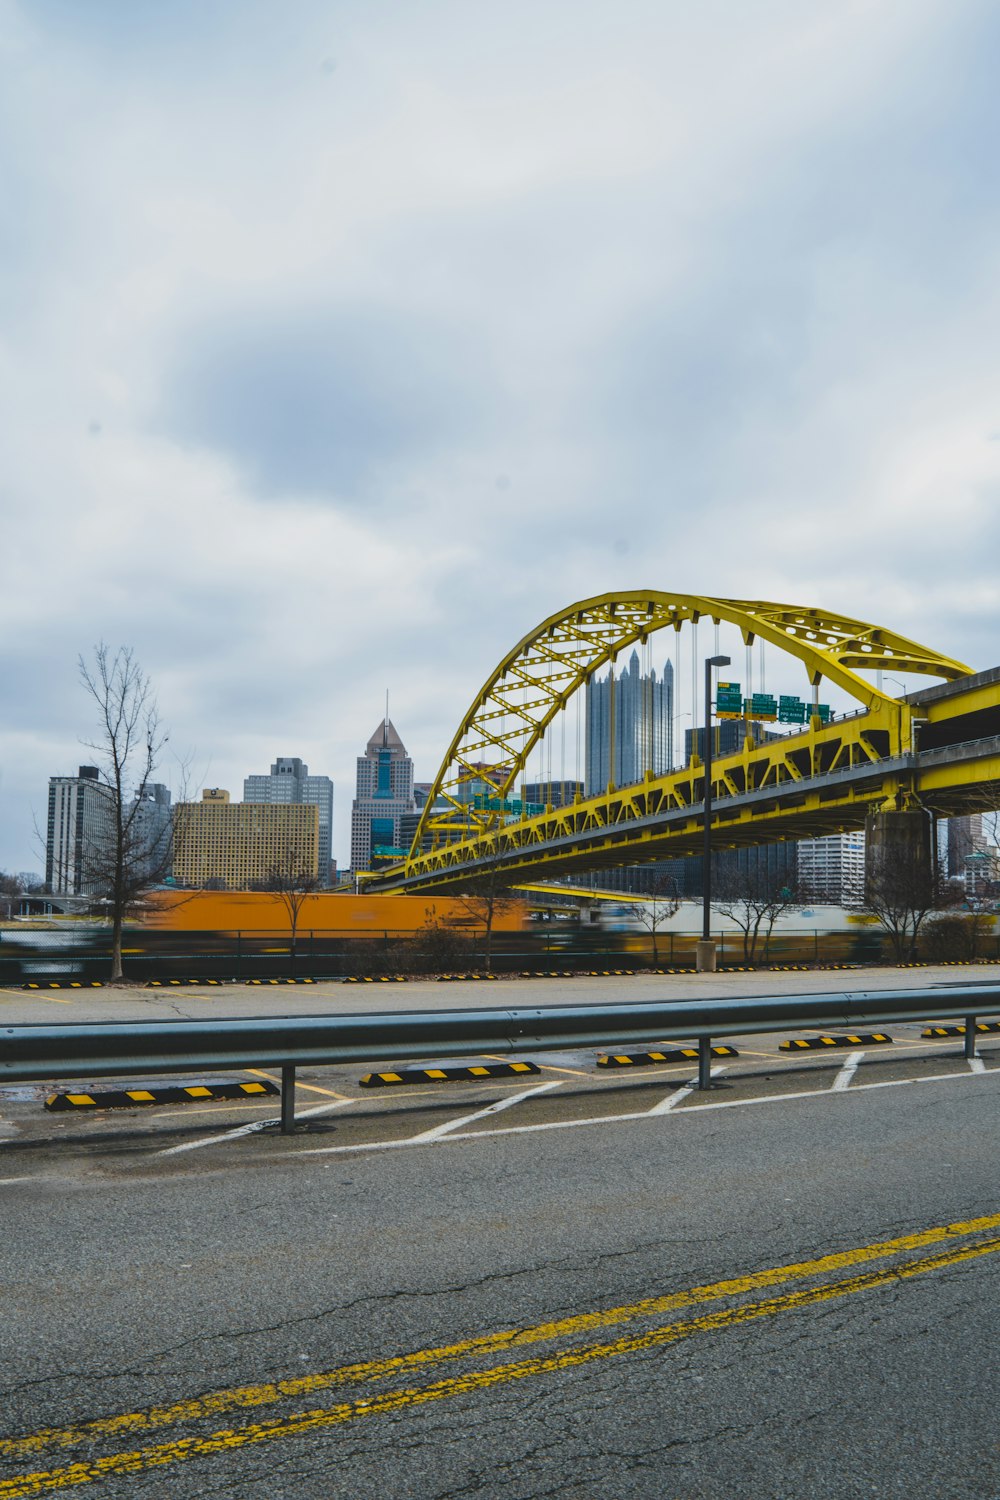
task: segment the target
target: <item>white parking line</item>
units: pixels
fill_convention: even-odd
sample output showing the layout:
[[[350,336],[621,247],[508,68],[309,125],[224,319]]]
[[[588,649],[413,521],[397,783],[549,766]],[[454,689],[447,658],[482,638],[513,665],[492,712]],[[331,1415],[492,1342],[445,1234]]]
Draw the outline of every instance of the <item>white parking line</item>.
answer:
[[[527,1098],[562,1086],[562,1079],[536,1085],[519,1093],[502,1099],[471,1114],[451,1120],[419,1134],[409,1139],[411,1144],[423,1143],[433,1141],[475,1121],[507,1109]]]
[[[280,1123],[280,1117],[263,1120],[259,1120],[223,1133],[188,1142],[153,1153],[160,1157],[178,1154],[262,1131],[268,1126]],[[295,1121],[332,1112],[354,1101],[348,1098],[333,1103],[321,1105],[306,1110],[296,1111]]]
[[[650,1116],[668,1113],[675,1108],[697,1088],[697,1080],[693,1080],[659,1102],[646,1112]],[[711,1068],[711,1077],[717,1077],[725,1071],[725,1066]]]
[[[428,1135],[383,1142],[371,1142],[331,1147],[311,1148],[294,1154],[299,1155],[343,1154],[407,1148],[418,1145],[446,1145],[454,1142],[490,1139],[496,1136],[578,1128],[651,1119],[653,1112],[649,1110],[612,1115],[502,1127],[478,1132],[459,1132],[456,1128],[446,1135]],[[694,1118],[706,1111],[738,1108],[803,1099],[829,1099],[833,1089],[822,1088],[748,1098],[720,1100],[679,1111],[679,1118]],[[886,1080],[855,1085],[849,1090],[853,1097],[870,1090],[939,1082],[953,1082],[978,1075],[949,1072],[944,1074],[906,1079]],[[990,1077],[999,1070],[991,1070]]]
[[[849,1053],[843,1065],[835,1077],[831,1087],[833,1091],[842,1091],[848,1088],[860,1062],[864,1055],[863,1050]]]

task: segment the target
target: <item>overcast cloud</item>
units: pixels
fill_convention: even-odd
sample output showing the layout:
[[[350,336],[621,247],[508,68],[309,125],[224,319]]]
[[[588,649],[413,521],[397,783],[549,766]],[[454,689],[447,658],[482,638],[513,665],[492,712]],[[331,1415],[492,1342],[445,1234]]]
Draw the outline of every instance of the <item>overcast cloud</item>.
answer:
[[[579,597],[631,587],[810,602],[875,620],[982,668],[1000,662],[1000,183],[1000,11],[976,0],[848,0],[834,7],[764,0],[384,4],[0,0],[0,462],[3,715],[0,727],[0,868],[41,869],[31,811],[43,816],[48,775],[75,772],[90,725],[74,662],[98,640],[134,645],[180,752],[192,752],[196,778],[241,793],[243,777],[296,753],[336,781],[335,855],[346,864],[354,765],[390,691],[392,716],[424,779],[431,778],[465,708],[498,659],[536,623]]]

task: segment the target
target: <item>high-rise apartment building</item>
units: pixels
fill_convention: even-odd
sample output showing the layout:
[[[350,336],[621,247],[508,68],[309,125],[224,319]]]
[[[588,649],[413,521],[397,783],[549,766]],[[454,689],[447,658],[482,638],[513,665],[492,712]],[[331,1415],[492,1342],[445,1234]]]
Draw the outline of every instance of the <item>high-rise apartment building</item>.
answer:
[[[76,777],[50,777],[46,837],[46,889],[54,895],[107,896],[114,868],[116,831],[114,793],[100,778],[98,767],[81,766]],[[125,820],[123,859],[130,884],[161,881],[169,872],[171,845],[171,794],[166,786],[152,782],[123,809]]]
[[[386,717],[369,739],[364,755],[357,759],[356,795],[352,805],[351,846],[351,868],[354,873],[371,869],[377,851],[403,848],[402,819],[415,811],[413,788],[413,763],[391,721]]]
[[[940,867],[948,877],[958,880],[965,880],[969,857],[984,847],[983,814],[952,817],[939,822],[939,829],[943,826],[945,830],[944,849],[945,859]]]
[[[638,653],[634,650],[620,675],[611,670],[605,679],[590,678],[586,687],[586,755],[585,778],[587,795],[602,792],[609,783],[622,787],[642,780],[648,768],[661,775],[672,768],[673,666],[666,662],[662,676],[658,678],[655,669],[643,675]]]
[[[243,799],[245,803],[282,804],[302,803],[317,805],[319,818],[319,878],[324,885],[330,881],[332,854],[332,832],[334,785],[329,777],[322,775],[310,775],[308,766],[298,757],[280,757],[272,764],[269,775],[254,774],[244,778]]]
[[[864,888],[865,860],[865,834],[862,829],[851,832],[798,841],[796,846],[799,889],[809,900],[818,904],[849,905],[858,900]]]
[[[267,885],[273,879],[301,878],[315,880],[318,874],[319,810],[314,803],[231,803],[228,790],[215,788],[203,790],[201,802],[178,805],[174,826],[173,869],[175,882],[183,887],[245,890]]]
[[[46,840],[45,890],[56,895],[103,895],[105,882],[100,878],[100,870],[106,866],[114,834],[114,806],[110,790],[101,782],[98,767],[80,766],[76,777],[51,777],[49,781]]]

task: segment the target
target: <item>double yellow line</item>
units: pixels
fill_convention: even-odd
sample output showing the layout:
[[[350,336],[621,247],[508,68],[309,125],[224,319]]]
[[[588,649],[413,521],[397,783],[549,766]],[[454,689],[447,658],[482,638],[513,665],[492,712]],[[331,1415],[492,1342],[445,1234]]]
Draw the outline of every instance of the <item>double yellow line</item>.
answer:
[[[99,1440],[121,1439],[317,1394],[337,1385],[380,1382],[391,1377],[410,1376],[446,1362],[511,1353],[533,1344],[561,1340],[722,1300],[740,1299],[792,1282],[807,1280],[815,1284],[622,1335],[611,1341],[581,1343],[539,1355],[500,1362],[421,1385],[413,1385],[189,1438],[149,1445],[58,1468],[21,1474],[0,1483],[0,1500],[42,1495],[124,1473],[135,1473],[410,1408],[610,1358],[662,1347],[693,1337],[892,1284],[1000,1251],[999,1214],[922,1230],[909,1235],[625,1305],[544,1322],[520,1330],[496,1332],[395,1357],[366,1361],[284,1381],[219,1390],[203,1397],[0,1441],[0,1457],[22,1462],[32,1456]],[[814,1279],[847,1271],[855,1273],[824,1282]],[[880,1269],[858,1269],[883,1261],[894,1262]]]

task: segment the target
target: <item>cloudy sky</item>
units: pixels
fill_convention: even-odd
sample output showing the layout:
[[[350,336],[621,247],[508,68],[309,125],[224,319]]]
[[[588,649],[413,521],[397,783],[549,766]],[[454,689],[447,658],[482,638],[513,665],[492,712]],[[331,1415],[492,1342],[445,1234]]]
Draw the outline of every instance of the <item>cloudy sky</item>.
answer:
[[[577,599],[621,587],[811,602],[882,623],[981,668],[1000,663],[1000,89],[1000,10],[988,0],[701,0],[509,0],[505,3],[283,0],[0,0],[0,612],[0,869],[41,869],[32,813],[43,820],[48,775],[74,773],[91,724],[75,661],[99,640],[132,645],[155,685],[176,754],[192,759],[195,782],[240,789],[279,754],[297,754],[336,780],[335,855],[346,864],[354,763],[391,693],[391,717],[428,780],[471,698],[499,658],[538,621]]]

